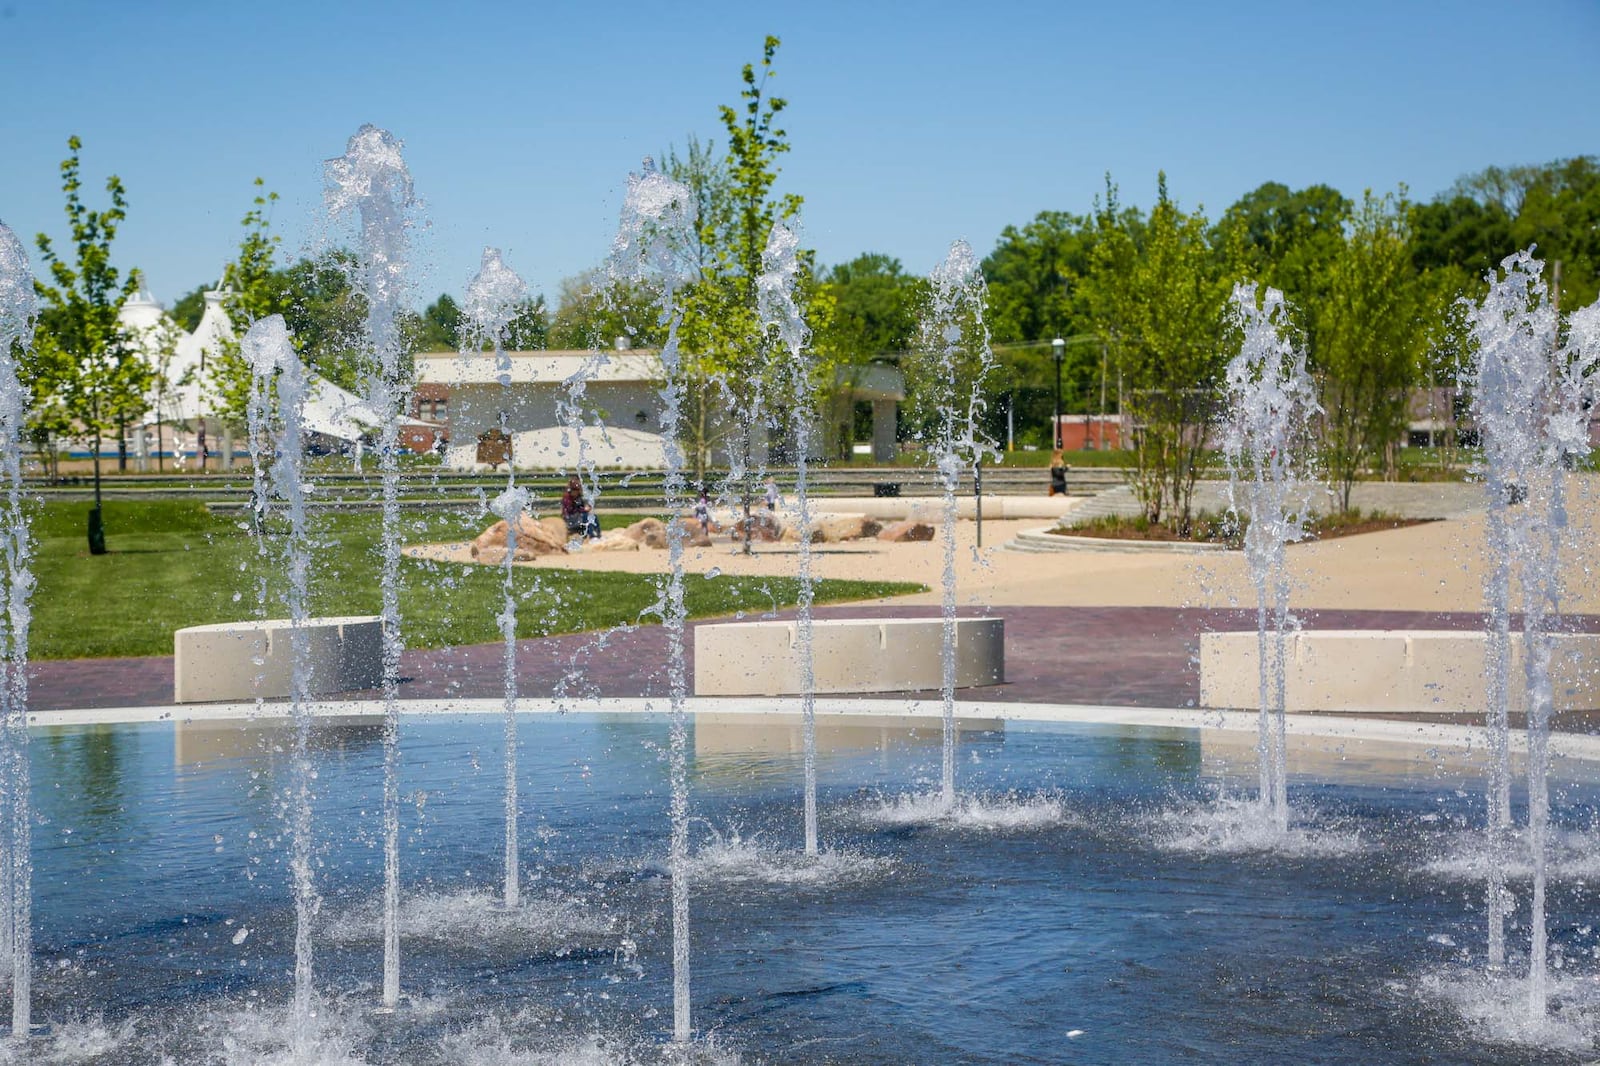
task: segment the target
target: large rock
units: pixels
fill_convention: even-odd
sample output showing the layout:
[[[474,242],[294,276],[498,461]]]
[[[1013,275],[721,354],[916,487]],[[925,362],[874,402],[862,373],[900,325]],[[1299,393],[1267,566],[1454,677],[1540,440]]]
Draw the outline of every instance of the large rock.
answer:
[[[542,555],[559,554],[566,552],[567,536],[564,523],[560,518],[538,520],[521,513],[516,520],[516,558],[521,561]],[[497,522],[474,539],[470,548],[473,558],[486,562],[485,553],[495,552],[498,560],[504,562],[509,530],[507,522],[503,520]]]
[[[701,548],[712,546],[712,541],[709,534],[697,519],[691,518],[681,518],[677,521],[683,532],[683,542],[685,546]]]
[[[642,547],[640,541],[634,540],[621,530],[616,530],[603,534],[600,538],[582,540],[579,550],[586,552],[638,551]]]
[[[629,525],[621,533],[642,546],[654,549],[663,549],[667,548],[666,526],[661,520],[653,517],[647,517]]]
[[[708,522],[704,530],[707,534],[714,535],[723,531],[724,527],[716,520],[715,508],[709,508],[708,513]],[[680,519],[687,524],[690,524],[697,528],[701,528],[701,524],[692,507],[681,512]]]
[[[758,512],[751,515],[749,523],[749,538],[752,542],[763,543],[775,542],[784,539],[784,527],[773,515]],[[745,537],[745,521],[742,517],[735,521],[730,530],[732,539],[736,541],[743,541]]]
[[[922,542],[934,540],[935,529],[930,523],[907,519],[891,523],[883,527],[877,534],[877,540],[891,542]]]
[[[863,514],[822,514],[815,517],[811,524],[811,539],[813,543],[834,543],[873,537],[879,532],[882,524]]]
[[[668,547],[668,526],[659,519],[651,517],[634,523],[618,532],[640,546],[653,549],[664,549]],[[682,531],[683,544],[692,547],[711,547],[711,539],[698,520],[691,517],[682,517],[676,520]]]

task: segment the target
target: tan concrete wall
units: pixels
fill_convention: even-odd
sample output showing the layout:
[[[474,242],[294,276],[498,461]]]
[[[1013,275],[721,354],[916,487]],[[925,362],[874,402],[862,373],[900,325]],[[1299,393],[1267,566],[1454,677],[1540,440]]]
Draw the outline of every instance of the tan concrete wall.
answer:
[[[506,390],[497,384],[454,386],[450,396],[450,443],[444,459],[450,469],[473,470],[476,466],[476,441],[485,432],[500,425],[501,410],[506,411],[508,428],[514,437],[527,431],[555,428],[563,425],[560,403],[566,396],[561,386],[518,384]],[[660,433],[659,411],[660,403],[655,387],[647,382],[591,381],[585,388],[586,411],[600,414],[607,424],[655,435]],[[659,453],[628,454],[615,461],[598,449],[599,433],[593,433],[597,449],[593,457],[600,466],[660,464]],[[561,465],[560,458],[531,452],[514,456],[515,465],[524,468]]]
[[[294,660],[290,620],[255,620],[183,628],[174,633],[174,700],[179,703],[283,698],[289,696]],[[307,644],[308,693],[317,694],[373,688],[382,683],[382,641],[380,620],[375,615],[309,619],[302,627]]]
[[[1487,709],[1484,634],[1470,631],[1317,630],[1291,634],[1287,639],[1285,676],[1286,710],[1421,713],[1481,713]],[[1260,706],[1258,645],[1256,632],[1202,633],[1200,654],[1201,706],[1220,708],[1256,708]],[[1600,709],[1600,684],[1594,666],[1600,659],[1600,634],[1557,634],[1552,671],[1555,710]],[[1510,711],[1521,714],[1526,704],[1520,637],[1513,636]]]
[[[943,620],[939,619],[826,619],[812,623],[814,693],[906,692],[938,690],[942,685]],[[695,695],[791,695],[803,693],[797,623],[791,621],[703,624],[695,629]],[[960,619],[956,627],[956,685],[963,688],[1004,682],[1003,619]]]

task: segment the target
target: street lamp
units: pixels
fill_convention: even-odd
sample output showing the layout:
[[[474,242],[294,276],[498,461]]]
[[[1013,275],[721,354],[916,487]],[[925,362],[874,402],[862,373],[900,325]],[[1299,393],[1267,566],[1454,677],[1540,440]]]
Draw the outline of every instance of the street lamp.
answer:
[[[1054,448],[1060,451],[1063,447],[1063,438],[1060,419],[1061,415],[1061,372],[1065,346],[1065,340],[1057,336],[1051,343],[1055,372],[1055,383],[1053,429]]]

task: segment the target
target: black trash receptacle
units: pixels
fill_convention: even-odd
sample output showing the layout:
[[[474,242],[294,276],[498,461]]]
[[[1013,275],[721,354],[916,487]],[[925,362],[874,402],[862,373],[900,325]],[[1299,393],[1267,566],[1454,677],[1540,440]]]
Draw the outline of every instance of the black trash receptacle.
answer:
[[[899,497],[901,487],[900,483],[874,483],[874,496],[879,498],[888,497]]]

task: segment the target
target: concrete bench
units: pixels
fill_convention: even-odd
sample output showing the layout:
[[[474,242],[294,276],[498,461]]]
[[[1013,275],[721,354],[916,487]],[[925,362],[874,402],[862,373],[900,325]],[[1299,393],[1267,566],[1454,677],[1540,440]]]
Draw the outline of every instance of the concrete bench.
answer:
[[[938,690],[942,685],[943,620],[936,619],[829,619],[812,622],[814,693],[825,694]],[[802,695],[797,623],[791,620],[697,625],[694,633],[696,696],[759,695]],[[959,619],[956,624],[956,685],[963,688],[1004,683],[1003,619]]]
[[[289,697],[293,663],[291,622],[285,618],[212,624],[178,629],[174,635],[174,665],[175,701],[179,703]],[[308,693],[318,694],[375,688],[382,683],[382,635],[380,618],[373,616],[309,618],[302,626],[307,645]]]
[[[1480,631],[1422,630],[1312,630],[1291,634],[1286,638],[1285,703],[1288,711],[1338,711],[1392,713],[1483,713],[1487,707],[1485,676],[1485,635]],[[1257,634],[1253,631],[1202,633],[1200,652],[1200,704],[1205,707],[1254,709],[1260,706]],[[1600,659],[1600,634],[1557,634],[1553,639],[1552,677],[1556,711],[1600,709],[1600,684],[1592,665]],[[1509,711],[1522,714],[1526,705],[1520,636],[1513,634]]]

